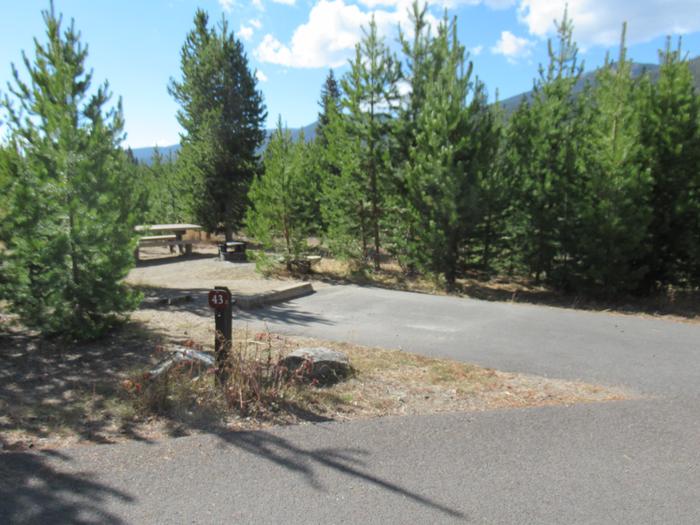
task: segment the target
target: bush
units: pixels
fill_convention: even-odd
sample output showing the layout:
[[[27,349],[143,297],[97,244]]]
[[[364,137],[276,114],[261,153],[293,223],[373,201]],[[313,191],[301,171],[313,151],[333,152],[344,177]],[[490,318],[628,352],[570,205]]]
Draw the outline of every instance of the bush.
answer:
[[[137,372],[121,384],[137,412],[142,416],[153,415],[172,417],[179,419],[190,419],[203,412],[222,415],[227,412],[233,412],[242,417],[268,418],[292,405],[297,397],[299,387],[304,383],[303,374],[311,365],[310,361],[292,372],[281,364],[282,355],[273,349],[271,337],[268,333],[258,334],[251,340],[246,333],[234,339],[224,375],[225,381],[223,385],[218,385],[214,368],[207,369],[197,364],[184,362],[174,365],[165,372],[154,378],[149,377],[148,372]],[[201,347],[189,341],[188,345],[201,351]]]

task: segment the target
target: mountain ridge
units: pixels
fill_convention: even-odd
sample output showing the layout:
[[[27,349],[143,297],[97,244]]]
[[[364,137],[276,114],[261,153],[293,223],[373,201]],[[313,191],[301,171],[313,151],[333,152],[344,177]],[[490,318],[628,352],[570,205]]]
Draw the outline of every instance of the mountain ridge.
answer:
[[[157,147],[157,149],[166,161],[174,160],[177,156],[180,147],[180,143],[167,146],[160,146],[133,148],[131,150],[136,160],[140,163],[151,165],[153,155]],[[303,132],[306,142],[314,140],[316,133],[317,121],[310,124],[299,128],[289,128],[292,138],[295,142]],[[265,149],[267,143],[275,129],[265,129],[266,137],[261,149]]]
[[[646,73],[650,75],[654,82],[658,77],[660,68],[659,64],[641,63],[632,63],[632,75],[636,78]],[[506,114],[510,115],[518,106],[524,98],[529,100],[534,92],[530,90],[508,98],[499,102]],[[297,140],[303,131],[306,141],[312,141],[316,135],[317,121],[306,126],[290,129],[293,140]],[[155,147],[132,148],[135,159],[142,163],[150,164]],[[700,56],[688,61],[695,83],[696,90],[700,93]],[[581,92],[587,83],[594,81],[595,75],[598,69],[583,74],[574,89],[575,94]],[[180,147],[179,143],[174,145],[159,147],[161,154],[165,159],[176,157]],[[261,147],[264,149],[266,144],[274,130],[267,128],[265,144]]]

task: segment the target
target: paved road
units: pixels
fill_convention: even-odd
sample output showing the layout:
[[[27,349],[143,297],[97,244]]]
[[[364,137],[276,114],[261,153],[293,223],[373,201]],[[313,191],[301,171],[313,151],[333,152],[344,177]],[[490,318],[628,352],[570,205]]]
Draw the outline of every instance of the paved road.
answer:
[[[432,355],[452,358],[510,371],[526,372],[555,377],[629,386],[641,393],[700,397],[700,325],[639,317],[562,309],[522,304],[492,302],[392,291],[367,287],[335,286],[323,288],[314,295],[272,308],[239,314],[238,320],[257,326],[267,325],[270,330],[407,350]]]
[[[627,386],[641,394],[640,400],[605,404],[384,419],[344,424],[327,423],[278,429],[267,432],[196,436],[163,442],[76,448],[51,455],[16,454],[0,456],[0,521],[45,523],[56,521],[123,523],[519,523],[700,523],[700,326],[530,306],[480,302],[352,287],[333,287],[289,304],[245,315],[248,323],[268,323],[272,329],[305,335],[348,340],[454,357],[499,368]]]

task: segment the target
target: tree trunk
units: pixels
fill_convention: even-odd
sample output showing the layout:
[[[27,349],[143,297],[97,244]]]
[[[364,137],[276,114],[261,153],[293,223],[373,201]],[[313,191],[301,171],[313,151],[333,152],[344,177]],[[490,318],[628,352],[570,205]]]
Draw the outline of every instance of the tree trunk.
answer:
[[[232,204],[230,199],[226,199],[225,204],[224,223],[225,237],[225,241],[228,242],[233,240],[233,228],[230,220],[231,210]]]

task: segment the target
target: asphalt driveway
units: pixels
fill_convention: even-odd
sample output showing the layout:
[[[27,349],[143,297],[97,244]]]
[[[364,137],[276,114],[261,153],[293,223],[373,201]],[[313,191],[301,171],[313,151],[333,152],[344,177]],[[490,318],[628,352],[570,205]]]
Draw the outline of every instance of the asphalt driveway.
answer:
[[[281,428],[272,431],[194,436],[161,442],[75,448],[54,453],[0,455],[0,522],[177,523],[700,523],[700,327],[690,324],[514,304],[491,303],[356,287],[330,287],[302,300],[237,316],[237,320],[276,331],[390,347],[465,360],[496,368],[625,386],[638,393],[637,400],[602,404],[381,419],[340,424],[328,423]]]

